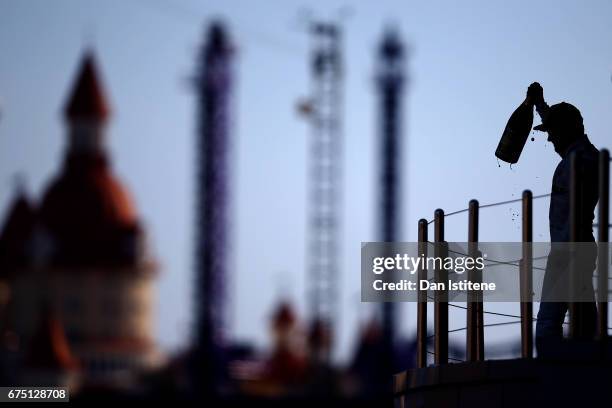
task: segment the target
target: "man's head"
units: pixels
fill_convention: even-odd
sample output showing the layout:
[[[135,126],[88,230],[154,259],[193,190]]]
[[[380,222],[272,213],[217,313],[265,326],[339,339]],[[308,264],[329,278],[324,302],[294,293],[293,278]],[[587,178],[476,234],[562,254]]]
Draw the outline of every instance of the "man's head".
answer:
[[[534,127],[534,130],[544,131],[548,132],[548,141],[552,142],[556,151],[559,155],[563,155],[567,148],[578,138],[584,135],[584,130],[583,119],[579,110],[574,106],[566,102],[562,102],[551,106],[545,119],[541,125]]]

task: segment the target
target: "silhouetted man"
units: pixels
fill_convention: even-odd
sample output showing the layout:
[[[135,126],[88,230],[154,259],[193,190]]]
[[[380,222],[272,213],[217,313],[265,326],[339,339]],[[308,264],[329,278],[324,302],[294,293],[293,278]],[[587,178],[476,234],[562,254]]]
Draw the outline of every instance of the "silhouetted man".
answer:
[[[598,174],[598,150],[592,145],[584,132],[583,119],[578,109],[569,103],[564,102],[548,107],[544,101],[542,88],[535,84],[529,87],[528,93],[542,120],[542,124],[533,129],[548,132],[548,138],[561,158],[553,176],[549,213],[550,235],[552,248],[548,258],[542,292],[542,297],[536,327],[536,347],[540,357],[554,352],[555,345],[559,344],[563,335],[563,324],[568,307],[568,302],[558,301],[560,296],[567,297],[569,293],[569,276],[570,264],[568,247],[555,251],[555,243],[570,242],[570,155],[575,153],[577,161],[580,204],[578,242],[595,242],[592,227],[594,216],[594,210],[598,200],[597,178]],[[581,244],[581,255],[575,269],[579,275],[583,293],[582,297],[591,301],[576,303],[578,312],[576,318],[581,319],[582,335],[587,338],[591,338],[595,335],[597,310],[594,301],[592,277],[596,262],[596,245]]]

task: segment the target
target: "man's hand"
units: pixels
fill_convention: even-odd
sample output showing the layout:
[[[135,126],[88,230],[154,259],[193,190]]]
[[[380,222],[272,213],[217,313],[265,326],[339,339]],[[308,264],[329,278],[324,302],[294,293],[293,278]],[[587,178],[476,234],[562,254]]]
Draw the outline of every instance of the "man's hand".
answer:
[[[528,87],[527,94],[527,98],[532,105],[536,105],[540,104],[544,102],[543,92],[543,88],[541,86],[538,82],[534,82]]]

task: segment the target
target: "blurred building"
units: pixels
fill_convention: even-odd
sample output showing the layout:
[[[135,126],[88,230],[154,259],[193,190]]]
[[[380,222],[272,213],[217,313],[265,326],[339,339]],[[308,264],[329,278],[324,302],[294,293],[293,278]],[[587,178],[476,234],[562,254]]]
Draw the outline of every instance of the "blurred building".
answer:
[[[229,231],[229,216],[231,201],[231,105],[233,51],[226,28],[220,21],[212,23],[207,31],[205,43],[199,58],[195,86],[198,98],[197,137],[196,249],[195,258],[196,271],[195,328],[195,348],[196,354],[194,372],[196,388],[205,387],[207,395],[219,392],[225,382],[226,353],[228,344],[225,338],[228,269],[227,254],[230,242]]]
[[[105,386],[129,385],[139,373],[157,365],[160,357],[153,341],[153,297],[156,267],[146,247],[146,236],[128,191],[113,173],[110,158],[106,148],[106,126],[110,117],[110,108],[98,75],[93,54],[88,52],[84,57],[64,110],[67,132],[65,155],[59,173],[46,188],[39,203],[34,203],[20,188],[0,231],[0,304],[4,374],[14,383],[32,384],[34,378],[41,378],[45,385],[65,383],[62,373],[71,374],[86,385]]]
[[[342,213],[342,111],[343,81],[342,30],[338,24],[325,22],[313,22],[310,27],[313,46],[310,58],[312,89],[311,102],[302,108],[303,112],[308,114],[311,126],[309,169],[308,235],[306,272],[312,336],[311,349],[311,358],[323,367],[331,363],[333,331],[338,318],[337,300],[339,296],[338,277],[341,269],[339,260]]]
[[[383,242],[396,242],[401,241],[402,201],[402,184],[403,172],[401,167],[403,142],[401,127],[403,90],[404,92],[404,59],[405,53],[403,44],[400,39],[398,33],[392,30],[387,30],[379,47],[377,56],[378,70],[377,82],[379,103],[379,131],[377,136],[379,147],[379,164],[377,185],[378,209],[378,239]],[[393,302],[383,302],[382,309],[383,337],[389,342],[388,349],[393,348],[393,343],[397,338],[396,327],[399,321],[397,305]]]

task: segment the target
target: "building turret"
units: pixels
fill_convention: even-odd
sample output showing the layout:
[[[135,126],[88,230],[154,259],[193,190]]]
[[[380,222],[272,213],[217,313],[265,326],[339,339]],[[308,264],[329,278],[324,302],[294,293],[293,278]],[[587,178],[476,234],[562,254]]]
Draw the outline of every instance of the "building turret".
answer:
[[[94,153],[102,153],[104,149],[104,136],[105,126],[110,116],[110,109],[97,70],[95,58],[92,52],[87,52],[83,58],[80,69],[64,109],[64,116],[69,128],[69,142],[68,151],[73,154]]]

